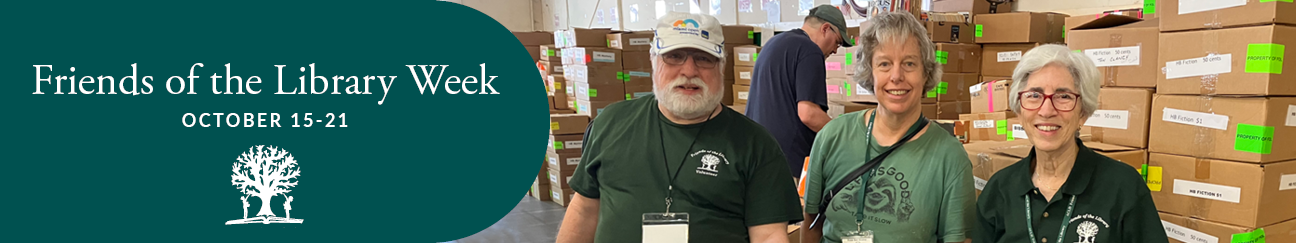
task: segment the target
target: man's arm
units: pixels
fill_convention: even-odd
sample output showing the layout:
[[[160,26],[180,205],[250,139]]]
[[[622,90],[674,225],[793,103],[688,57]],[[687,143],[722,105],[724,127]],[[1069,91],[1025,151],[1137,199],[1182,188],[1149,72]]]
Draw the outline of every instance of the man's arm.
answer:
[[[561,243],[585,243],[594,242],[594,237],[598,222],[599,200],[588,198],[578,193],[574,194],[560,227],[556,242]]]
[[[831,120],[818,104],[808,101],[799,101],[797,107],[798,115],[802,123],[803,123],[813,131],[818,132]]]
[[[823,236],[823,224],[826,219],[822,219],[817,222],[812,222],[819,214],[811,214],[805,213],[804,216],[806,221],[802,223],[801,230],[801,243],[820,243]],[[813,224],[815,229],[807,228]]]
[[[788,243],[787,230],[787,223],[783,222],[778,223],[772,223],[748,227],[750,242],[755,243]]]

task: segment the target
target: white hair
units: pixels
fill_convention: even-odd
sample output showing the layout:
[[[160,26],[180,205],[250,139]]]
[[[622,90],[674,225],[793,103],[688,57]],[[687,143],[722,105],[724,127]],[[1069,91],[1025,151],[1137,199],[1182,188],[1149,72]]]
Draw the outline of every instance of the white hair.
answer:
[[[1089,117],[1097,110],[1100,93],[1100,74],[1092,60],[1082,53],[1072,52],[1067,46],[1052,44],[1036,47],[1025,53],[1013,72],[1012,83],[1009,94],[1009,108],[1016,113],[1021,113],[1018,93],[1025,89],[1033,73],[1051,64],[1059,65],[1067,70],[1071,74],[1081,99],[1080,109],[1082,117]]]

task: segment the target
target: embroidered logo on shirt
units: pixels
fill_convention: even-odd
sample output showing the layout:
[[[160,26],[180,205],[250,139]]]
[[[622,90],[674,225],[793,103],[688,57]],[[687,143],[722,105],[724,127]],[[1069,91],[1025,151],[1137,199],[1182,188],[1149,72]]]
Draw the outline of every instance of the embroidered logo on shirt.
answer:
[[[1109,228],[1109,224],[1101,217],[1088,214],[1079,215],[1069,220],[1072,222],[1083,220],[1076,228],[1076,233],[1078,236],[1078,241],[1075,243],[1092,243],[1096,242],[1097,236],[1101,230],[1095,222],[1102,223],[1104,229]]]
[[[723,164],[729,164],[724,154],[718,152],[707,150],[700,150],[690,154],[690,157],[697,157],[698,155],[702,155],[701,160],[701,166],[697,168],[695,172],[698,174],[706,175],[714,177],[718,176],[719,172],[718,167],[723,161]]]

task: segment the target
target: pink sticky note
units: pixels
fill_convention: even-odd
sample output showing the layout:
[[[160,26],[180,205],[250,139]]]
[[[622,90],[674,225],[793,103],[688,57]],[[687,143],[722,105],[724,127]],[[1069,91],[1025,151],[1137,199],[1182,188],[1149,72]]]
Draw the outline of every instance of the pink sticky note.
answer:
[[[840,62],[825,62],[826,70],[837,71],[843,70],[842,69],[842,63]]]
[[[841,92],[841,87],[837,85],[827,85],[827,93],[835,94],[839,94],[843,92]]]

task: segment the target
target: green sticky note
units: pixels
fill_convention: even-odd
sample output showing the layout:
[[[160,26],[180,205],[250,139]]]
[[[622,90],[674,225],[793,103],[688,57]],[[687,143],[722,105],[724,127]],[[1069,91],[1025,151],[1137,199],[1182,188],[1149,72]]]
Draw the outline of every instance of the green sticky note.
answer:
[[[1083,53],[1082,50],[1073,50],[1073,52],[1078,53]]]
[[[853,53],[847,52],[849,53],[845,53],[845,65],[852,65],[853,57]]]
[[[1064,27],[1062,35],[1062,37],[1064,37],[1065,39],[1067,31]]]
[[[937,87],[942,88],[947,88],[949,85],[949,83],[944,81],[940,81]]]
[[[625,79],[625,75],[624,72],[617,72],[617,79],[623,79],[623,80]]]
[[[751,58],[753,63],[754,62],[757,60],[758,54],[759,53],[752,53]]]
[[[1285,52],[1285,46],[1281,44],[1265,43],[1260,44],[1248,44],[1245,68],[1245,72],[1250,73],[1265,73],[1282,74],[1283,61]]]
[[[852,38],[850,41],[852,45],[856,45],[856,40]]]
[[[1148,165],[1146,164],[1142,164],[1142,168],[1139,169],[1139,171],[1144,181],[1146,182],[1148,178]]]
[[[555,56],[555,50],[551,50],[553,49],[549,50],[547,50],[548,52],[547,51],[547,56]]]
[[[846,90],[844,91],[843,91],[846,95],[847,96],[853,96],[854,91],[851,88],[851,86],[849,82],[845,82],[844,85],[844,86]]]
[[[565,148],[563,148],[563,143],[560,141],[554,141],[553,146],[556,150],[560,150]]]
[[[747,38],[752,39],[754,39],[754,31],[747,31]]]
[[[997,129],[996,133],[997,135],[1001,135],[1008,134],[1006,120],[997,120],[996,123],[996,129]],[[1011,135],[1007,137],[1011,138]]]
[[[931,90],[926,93],[926,97],[929,98],[935,98],[937,94],[936,90]]]
[[[606,46],[609,48],[611,48],[610,40],[605,40],[606,42]]]
[[[1245,233],[1233,234],[1231,237],[1231,243],[1266,243],[1266,236],[1263,228],[1259,228],[1254,231]]]
[[[983,25],[979,24],[978,23],[975,27],[975,37],[982,37],[983,35]]]
[[[1144,10],[1142,10],[1144,14],[1155,14],[1156,12],[1156,0],[1144,0],[1143,9]]]
[[[597,90],[595,89],[589,89],[589,97],[597,97]]]
[[[625,96],[626,100],[632,100],[632,95],[630,94],[626,94]]]
[[[1286,2],[1291,3],[1294,1],[1292,0],[1260,0],[1260,2]]]
[[[1261,126],[1239,123],[1237,129],[1235,139],[1234,149],[1240,151],[1263,154],[1270,154],[1271,152],[1274,135],[1274,127],[1270,126]]]

